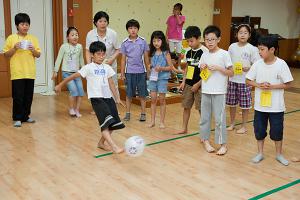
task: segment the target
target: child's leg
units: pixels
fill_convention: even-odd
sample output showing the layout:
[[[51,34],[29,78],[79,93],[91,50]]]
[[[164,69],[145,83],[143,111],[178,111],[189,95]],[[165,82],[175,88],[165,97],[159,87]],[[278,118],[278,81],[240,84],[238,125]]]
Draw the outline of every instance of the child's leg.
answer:
[[[82,99],[82,97],[81,96],[77,96],[75,100],[75,105],[76,105],[75,109],[76,117],[81,117],[82,116],[79,111],[80,110],[80,106]]]
[[[111,131],[108,130],[110,129],[106,129],[101,131],[102,135],[107,142],[110,146],[113,152],[118,154],[123,152],[124,150],[124,149],[119,147],[119,146],[116,145],[111,136]],[[100,143],[101,138],[99,141]]]
[[[156,109],[157,99],[157,92],[153,91],[152,90],[150,94],[151,96],[151,122],[149,126],[150,128],[155,126]]]
[[[111,147],[106,145],[105,142],[106,141],[104,137],[102,135],[98,143],[98,146],[97,147],[106,151],[111,151]]]
[[[255,137],[257,141],[258,152],[255,157],[252,158],[252,162],[255,163],[257,163],[264,159],[263,154],[264,140],[267,135],[267,131],[266,133],[268,123],[269,113],[257,111],[255,109],[254,118],[254,124],[253,122],[254,127]]]
[[[226,129],[229,131],[235,130],[234,129],[235,123],[236,111],[236,107],[230,107],[230,126]]]
[[[76,97],[72,96],[69,96],[69,113],[71,116],[76,115],[75,111]]]
[[[200,133],[200,137],[202,142],[203,142],[205,150],[210,153],[210,152],[214,152],[216,150],[210,145],[209,141],[211,128],[211,118],[212,110],[211,106],[212,106],[211,102],[211,98],[212,98],[210,94],[202,94],[201,99],[201,106]]]
[[[163,93],[161,93],[159,94],[160,104],[160,128],[165,128],[165,123],[164,125],[165,120],[166,108],[166,104],[165,95],[167,94]]]
[[[288,160],[286,160],[282,154],[282,150],[283,132],[283,126],[284,116],[284,112],[281,112],[277,113],[271,113],[269,114],[270,130],[270,138],[275,142],[276,154],[276,160],[280,162],[282,164],[286,166],[289,164]]]
[[[242,109],[242,127],[238,130],[235,132],[238,134],[243,134],[247,132],[246,125],[248,118],[249,109]]]
[[[27,122],[29,122],[32,123],[36,121],[34,120],[29,117],[31,113],[31,107],[33,99],[34,89],[34,79],[25,79],[25,86],[23,104],[24,113],[23,117],[24,117],[22,121]]]
[[[178,134],[184,134],[188,132],[188,123],[190,116],[191,109],[189,108],[184,108],[183,112],[183,116],[182,129]]]
[[[212,95],[212,109],[214,113],[215,121],[215,142],[216,144],[220,144],[224,146],[226,144],[227,140],[226,120],[225,99],[225,95],[221,94],[219,95]]]

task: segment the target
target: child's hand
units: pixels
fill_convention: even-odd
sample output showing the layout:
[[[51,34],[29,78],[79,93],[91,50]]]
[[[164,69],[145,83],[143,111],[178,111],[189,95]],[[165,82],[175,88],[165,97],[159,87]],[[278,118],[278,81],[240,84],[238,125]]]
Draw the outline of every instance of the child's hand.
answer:
[[[29,49],[32,53],[35,49],[34,46],[30,43],[28,46],[28,51]]]
[[[56,93],[60,93],[61,91],[61,86],[60,85],[56,85],[54,90],[55,90]]]
[[[202,70],[208,67],[208,65],[206,64],[201,64],[200,67]]]
[[[20,45],[21,47],[21,42],[17,42],[14,46],[15,51],[16,50],[21,48]]]
[[[106,59],[105,62],[105,64],[112,65],[113,64],[113,60],[111,59]]]
[[[121,106],[125,108],[126,107],[124,103],[120,100],[120,99],[119,97],[116,101],[116,103],[121,105]]]
[[[264,83],[259,83],[258,86],[260,89],[271,89],[270,86],[271,86],[270,83],[266,82],[262,82]]]
[[[161,72],[161,67],[160,66],[156,66],[155,69],[156,72]]]
[[[125,78],[125,75],[121,73],[121,77],[120,75],[121,80],[123,80],[124,82]]]
[[[250,69],[250,67],[244,67],[242,68],[243,72],[248,72]]]
[[[185,82],[182,82],[179,87],[179,90],[183,90],[185,86]]]
[[[57,77],[57,72],[53,72],[53,74],[51,80],[55,80]]]
[[[194,84],[191,89],[191,91],[195,93],[196,92],[198,91],[199,87],[199,85],[195,84]]]
[[[219,71],[220,69],[220,67],[215,65],[210,65],[212,66],[208,66],[208,69],[212,71]]]

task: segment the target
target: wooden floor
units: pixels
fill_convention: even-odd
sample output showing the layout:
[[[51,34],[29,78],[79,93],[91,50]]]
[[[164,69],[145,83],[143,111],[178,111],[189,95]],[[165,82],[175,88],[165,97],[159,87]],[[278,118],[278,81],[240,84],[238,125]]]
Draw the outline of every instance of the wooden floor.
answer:
[[[234,199],[248,199],[296,180],[300,178],[300,163],[291,163],[286,167],[275,161],[274,145],[268,137],[265,146],[265,160],[258,164],[252,164],[250,160],[256,152],[256,143],[253,133],[252,122],[248,123],[248,134],[244,135],[229,134],[228,143],[229,151],[225,156],[221,157],[205,152],[197,135],[157,144],[146,147],[144,154],[137,158],[131,158],[124,154],[120,155],[109,155],[98,158],[94,157],[106,152],[95,148],[100,135],[100,131],[95,116],[90,114],[91,108],[87,99],[83,100],[82,109],[83,118],[70,118],[67,113],[67,93],[56,96],[49,96],[35,95],[32,110],[32,117],[38,121],[34,124],[23,124],[22,128],[12,128],[11,111],[12,103],[10,98],[0,98],[0,200],[31,200],[35,199],[48,200],[91,200],[95,199],[122,200],[153,200]],[[166,130],[161,130],[157,127],[151,129],[146,128],[147,123],[138,122],[139,112],[139,107],[133,105],[133,115],[131,121],[127,123],[125,129],[115,132],[112,136],[118,144],[123,145],[127,138],[134,135],[141,135],[148,143],[179,137],[173,134],[181,128],[182,114],[181,104],[167,105]],[[285,115],[284,155],[289,159],[294,156],[300,156],[300,125],[299,121],[300,117],[300,69],[292,69],[295,80],[294,89],[288,91],[285,96],[287,108],[287,112],[294,111]],[[263,198],[265,199],[300,199],[300,183]],[[199,115],[197,111],[193,110],[189,126],[189,133],[199,132]],[[150,110],[147,109],[148,123],[150,118]],[[248,119],[253,120],[253,109]],[[124,108],[120,108],[121,116],[125,112]],[[237,123],[242,119],[239,115]]]

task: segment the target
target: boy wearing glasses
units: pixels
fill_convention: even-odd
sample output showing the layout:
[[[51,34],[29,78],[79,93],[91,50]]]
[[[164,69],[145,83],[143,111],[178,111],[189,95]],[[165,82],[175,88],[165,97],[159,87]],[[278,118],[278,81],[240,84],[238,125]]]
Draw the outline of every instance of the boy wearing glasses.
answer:
[[[218,155],[222,155],[226,154],[227,150],[226,142],[227,142],[226,122],[225,99],[226,94],[227,90],[227,84],[228,76],[230,77],[234,75],[230,56],[228,52],[218,47],[218,43],[220,42],[221,30],[216,26],[211,26],[206,27],[204,31],[204,38],[206,46],[209,51],[203,53],[199,62],[199,67],[201,70],[202,85],[201,108],[200,131],[200,137],[206,151],[210,153],[215,152],[215,148],[211,145],[209,141],[211,129],[211,124],[212,112],[214,113],[215,121],[215,143],[221,145],[219,149],[216,154]]]

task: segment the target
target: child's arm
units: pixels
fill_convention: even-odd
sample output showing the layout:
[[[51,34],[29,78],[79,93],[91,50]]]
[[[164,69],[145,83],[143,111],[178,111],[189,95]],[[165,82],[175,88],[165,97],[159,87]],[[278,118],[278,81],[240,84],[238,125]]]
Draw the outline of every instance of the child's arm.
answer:
[[[180,90],[183,90],[185,86],[185,82],[186,78],[187,69],[186,67],[183,71],[183,78],[182,82],[179,87]]]
[[[193,92],[197,92],[201,85],[201,80],[200,80],[192,86],[191,91]]]
[[[121,61],[121,80],[125,80],[125,69],[126,59],[126,55],[122,54]]]
[[[37,58],[39,58],[41,54],[38,50],[37,52],[35,48],[31,43],[28,47],[28,51],[29,49],[31,51],[33,56]]]
[[[185,21],[184,17],[181,15],[174,15],[176,16],[177,24],[179,25],[183,25]]]
[[[151,71],[150,70],[150,64],[149,55],[149,51],[145,51],[144,54],[144,61],[146,68],[147,72]]]
[[[19,48],[20,50],[20,42],[17,42],[14,46],[14,47],[4,53],[5,56],[8,57],[12,57]]]
[[[218,71],[225,75],[226,76],[232,77],[234,74],[232,66],[227,67],[229,68],[225,68],[215,65],[210,65],[212,66],[208,66],[208,69],[212,71]]]
[[[173,66],[171,58],[170,53],[167,53],[166,56],[166,58],[168,66],[164,67],[158,66],[154,69],[156,69],[156,71],[160,72],[165,71],[169,71],[173,70],[174,66]]]
[[[248,85],[262,89],[271,89],[269,87],[269,83],[268,82],[258,83],[256,81],[248,79],[246,79],[246,84]]]
[[[84,62],[83,53],[83,49],[81,45],[81,47],[79,57],[79,64],[80,64],[79,68],[82,68],[80,67],[84,66]]]
[[[273,84],[270,84],[266,87],[269,87],[266,89],[287,89],[291,87],[293,85],[291,83],[293,82],[286,82],[288,83],[275,84],[271,85]]]
[[[109,86],[112,93],[117,104],[121,104],[124,108],[125,106],[121,100],[120,101],[120,97],[117,92],[116,89],[113,79],[110,77],[109,79],[108,77]]]
[[[65,79],[57,85],[55,87],[55,91],[56,93],[60,93],[61,91],[62,86],[63,86],[70,81],[75,79],[82,76],[81,75],[79,72],[77,72],[73,74]]]
[[[62,58],[63,60],[64,52],[63,47],[61,46],[58,53],[55,63],[54,71],[52,76],[51,80],[55,80],[57,76],[57,71],[58,73],[61,64]]]

